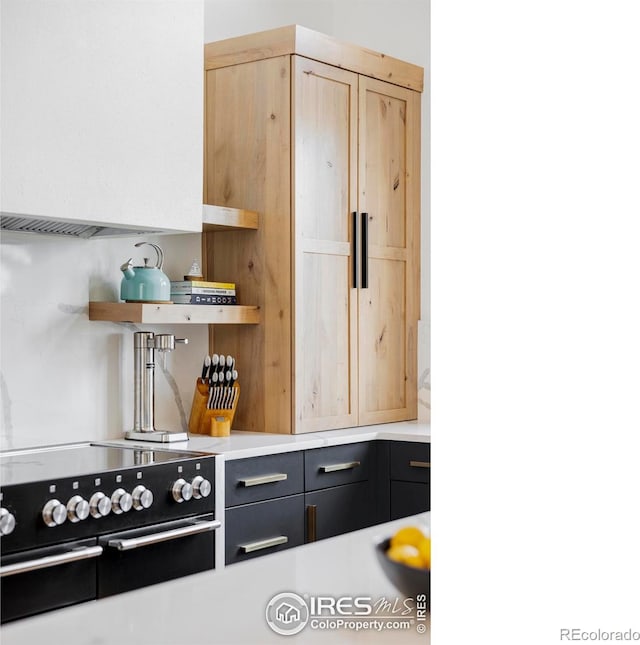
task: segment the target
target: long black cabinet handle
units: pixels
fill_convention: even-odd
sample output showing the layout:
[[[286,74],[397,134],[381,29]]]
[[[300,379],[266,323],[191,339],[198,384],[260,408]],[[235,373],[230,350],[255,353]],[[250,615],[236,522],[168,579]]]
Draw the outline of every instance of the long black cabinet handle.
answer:
[[[365,289],[368,288],[368,213],[363,212],[361,216],[362,216],[361,254],[362,258],[361,277],[361,288]]]
[[[355,210],[352,214],[352,260],[353,282],[352,281],[353,288],[357,288],[357,213]]]
[[[306,509],[307,513],[307,543],[315,542],[317,538],[317,505],[308,505]]]

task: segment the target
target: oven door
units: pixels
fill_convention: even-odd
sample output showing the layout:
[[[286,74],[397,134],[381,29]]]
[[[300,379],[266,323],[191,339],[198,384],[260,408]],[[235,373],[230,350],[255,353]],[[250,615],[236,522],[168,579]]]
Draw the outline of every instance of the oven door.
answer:
[[[96,560],[102,553],[102,547],[96,545],[96,539],[92,538],[3,556],[0,569],[1,583],[1,623],[33,615],[38,613],[71,605],[96,598]]]
[[[104,597],[169,580],[214,568],[214,531],[222,525],[218,520],[214,520],[212,514],[189,518],[102,536],[98,540],[98,544],[103,547],[104,551],[98,562],[98,598]]]

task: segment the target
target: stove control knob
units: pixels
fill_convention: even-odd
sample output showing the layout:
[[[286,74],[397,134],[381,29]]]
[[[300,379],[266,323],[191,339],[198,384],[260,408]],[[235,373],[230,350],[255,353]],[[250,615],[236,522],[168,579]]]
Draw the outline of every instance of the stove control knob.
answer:
[[[74,523],[84,520],[89,516],[89,510],[90,512],[89,503],[79,495],[74,495],[68,502],[66,507],[69,520]]]
[[[144,485],[139,485],[134,488],[132,492],[133,506],[135,510],[147,509],[152,505],[154,497],[152,491],[143,486]]]
[[[204,498],[209,496],[211,492],[212,488],[210,481],[203,477],[199,475],[193,479],[192,483],[193,493],[193,497],[196,499]]]
[[[112,493],[111,500],[112,509],[115,514],[121,514],[131,510],[133,501],[131,494],[127,493],[124,489],[118,488]]]
[[[63,524],[67,518],[67,511],[66,506],[56,499],[50,499],[43,508],[42,513],[43,520],[48,527],[54,527]]]
[[[176,502],[181,503],[184,501],[188,501],[192,498],[193,494],[193,488],[191,484],[180,478],[173,484],[172,491],[172,496]]]
[[[91,497],[89,501],[90,513],[94,518],[100,518],[108,515],[111,511],[111,499],[101,492],[96,492]]]
[[[0,508],[0,535],[5,536],[10,534],[13,532],[16,523],[14,515],[5,508]]]

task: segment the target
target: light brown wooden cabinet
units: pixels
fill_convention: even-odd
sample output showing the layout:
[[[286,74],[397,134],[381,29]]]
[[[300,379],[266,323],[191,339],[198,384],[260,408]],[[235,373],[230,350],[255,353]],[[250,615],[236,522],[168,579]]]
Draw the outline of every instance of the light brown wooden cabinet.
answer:
[[[205,202],[258,211],[261,225],[256,231],[212,231],[204,234],[205,270],[210,278],[237,282],[242,301],[256,303],[261,309],[261,324],[248,327],[211,327],[211,351],[235,355],[242,374],[243,392],[233,429],[287,433],[298,433],[411,419],[417,416],[417,322],[419,314],[420,168],[420,99],[422,68],[294,26],[209,44],[205,48]]]

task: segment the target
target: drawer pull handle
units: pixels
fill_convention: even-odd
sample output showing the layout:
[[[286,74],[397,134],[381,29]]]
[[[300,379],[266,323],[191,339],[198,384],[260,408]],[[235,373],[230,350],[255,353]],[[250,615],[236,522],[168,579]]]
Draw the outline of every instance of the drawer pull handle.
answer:
[[[317,538],[317,505],[308,505],[306,511],[307,509],[307,543],[315,542]]]
[[[0,577],[8,576],[65,564],[73,562],[97,557],[101,555],[103,551],[102,546],[94,546],[90,547],[80,547],[64,553],[55,555],[47,556],[23,562],[7,565],[0,568]]]
[[[418,461],[412,460],[408,463],[410,467],[423,468],[430,468],[430,462]]]
[[[254,486],[259,485],[281,481],[287,480],[288,476],[286,473],[277,473],[275,474],[242,479],[239,480],[240,484],[246,487]]]
[[[240,545],[239,546],[243,553],[249,553],[260,550],[288,543],[288,536],[280,536],[272,538],[258,541],[246,544]]]
[[[134,549],[162,542],[200,533],[216,530],[222,526],[220,520],[206,521],[198,522],[182,527],[129,539],[112,539],[108,541],[108,546],[123,551]]]
[[[354,461],[350,462],[335,464],[324,466],[320,466],[319,471],[325,473],[333,472],[352,469],[357,467],[361,465],[361,461]]]

